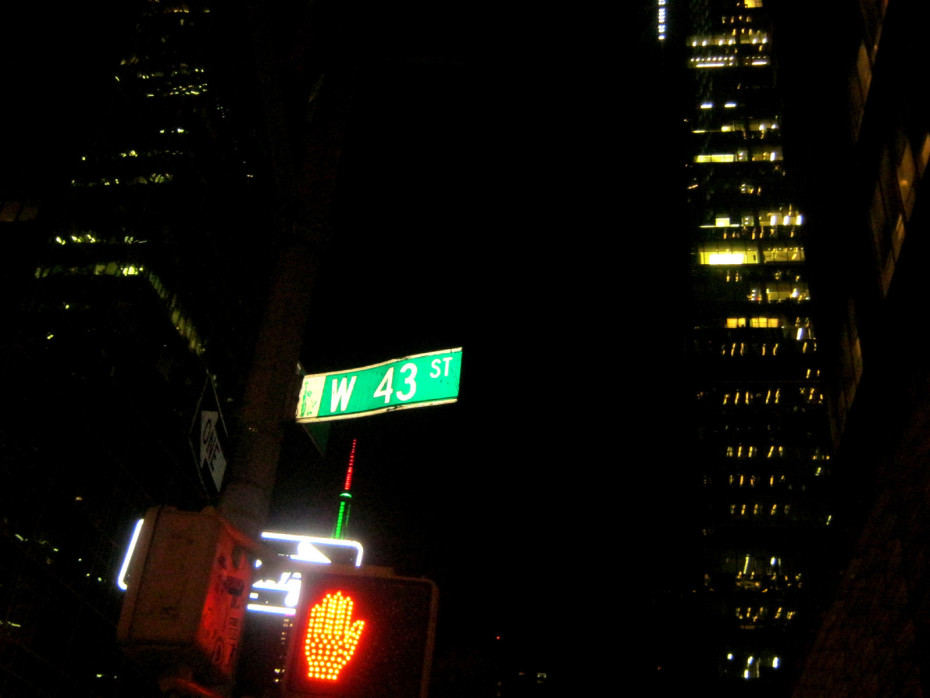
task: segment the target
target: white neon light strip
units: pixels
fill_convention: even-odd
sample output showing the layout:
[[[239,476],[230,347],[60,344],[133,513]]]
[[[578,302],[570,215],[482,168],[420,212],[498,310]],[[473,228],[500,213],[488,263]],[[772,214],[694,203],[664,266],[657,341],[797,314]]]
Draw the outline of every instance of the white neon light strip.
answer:
[[[296,609],[283,606],[276,606],[256,604],[247,604],[246,608],[249,611],[272,614],[292,616],[296,614]]]
[[[126,591],[128,587],[126,580],[126,574],[127,574],[132,555],[142,529],[143,519],[138,519],[134,527],[133,533],[129,544],[127,547],[123,562],[119,571],[117,581],[117,585],[121,590]]]
[[[290,541],[297,544],[297,552],[289,555],[290,559],[325,564],[332,563],[314,544],[320,544],[332,547],[350,548],[355,550],[355,567],[361,567],[364,549],[359,542],[315,536],[282,533],[264,532],[261,537],[266,540]],[[286,571],[279,580],[259,579],[252,585],[253,589],[286,592],[285,604],[293,601],[295,605],[299,594],[300,584],[299,574],[293,575]],[[134,551],[141,533],[144,520],[139,518],[136,522],[117,577],[117,585],[120,590],[126,591],[128,587],[126,578]],[[251,603],[246,605],[248,611],[270,614],[290,616],[295,615],[295,608],[287,606]]]
[[[317,551],[315,555],[311,548],[315,543],[324,544],[328,546],[351,548],[356,550],[355,567],[361,567],[363,555],[363,547],[359,542],[355,541],[336,539],[324,537],[280,533],[262,532],[262,539],[269,540],[291,541],[308,544],[304,549],[298,544],[298,554],[290,554],[291,559],[308,561],[329,563],[330,561]]]

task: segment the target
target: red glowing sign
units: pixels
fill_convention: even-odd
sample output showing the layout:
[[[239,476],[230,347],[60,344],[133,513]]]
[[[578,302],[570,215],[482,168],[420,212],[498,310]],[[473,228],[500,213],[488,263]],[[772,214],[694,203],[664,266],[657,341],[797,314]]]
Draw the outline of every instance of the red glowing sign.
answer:
[[[300,597],[291,632],[282,695],[287,697],[368,698],[425,698],[427,692],[437,606],[437,592],[434,584],[426,579],[398,577],[383,568],[360,568],[331,565],[305,565],[295,569],[302,575]]]
[[[307,677],[332,681],[337,680],[340,671],[352,658],[365,625],[363,620],[352,621],[353,601],[350,596],[344,596],[340,590],[325,596],[322,602],[315,605],[311,608],[306,626],[303,630],[304,640],[304,649],[303,653],[307,663]]]

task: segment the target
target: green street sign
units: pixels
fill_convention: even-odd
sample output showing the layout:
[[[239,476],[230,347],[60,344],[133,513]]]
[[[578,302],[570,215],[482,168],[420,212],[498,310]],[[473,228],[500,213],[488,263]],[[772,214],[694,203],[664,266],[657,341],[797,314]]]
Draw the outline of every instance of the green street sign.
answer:
[[[457,401],[461,366],[461,347],[411,356],[361,368],[338,372],[304,376],[299,397],[296,419],[299,423],[315,422],[358,417],[393,410],[449,403]]]

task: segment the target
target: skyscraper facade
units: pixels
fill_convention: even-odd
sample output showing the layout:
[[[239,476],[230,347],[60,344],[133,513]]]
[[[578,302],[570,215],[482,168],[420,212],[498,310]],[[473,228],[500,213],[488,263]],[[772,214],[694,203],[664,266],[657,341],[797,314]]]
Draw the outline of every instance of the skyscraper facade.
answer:
[[[3,696],[157,694],[157,685],[119,652],[114,637],[122,596],[116,580],[134,520],[156,503],[196,509],[216,502],[229,449],[221,429],[239,400],[259,308],[254,302],[269,242],[259,234],[268,227],[252,104],[236,98],[238,88],[249,85],[249,74],[233,49],[242,27],[202,2],[143,2],[134,37],[114,61],[111,100],[90,105],[99,117],[62,191],[8,215],[27,251],[14,258],[17,299],[12,331],[4,335],[0,367],[12,410],[0,428],[0,645],[0,692]]]
[[[690,257],[689,357],[693,406],[695,487],[699,490],[700,554],[691,592],[697,628],[691,661],[698,677],[727,691],[751,691],[753,695],[774,695],[784,690],[797,665],[803,634],[813,621],[812,603],[832,515],[826,500],[837,431],[828,406],[827,363],[818,332],[817,289],[809,261],[808,216],[792,176],[790,150],[785,144],[783,98],[777,79],[774,24],[766,0],[695,0],[686,7],[670,8],[688,15],[669,19],[681,23],[687,63],[685,122],[689,133],[686,159],[687,223]]]

